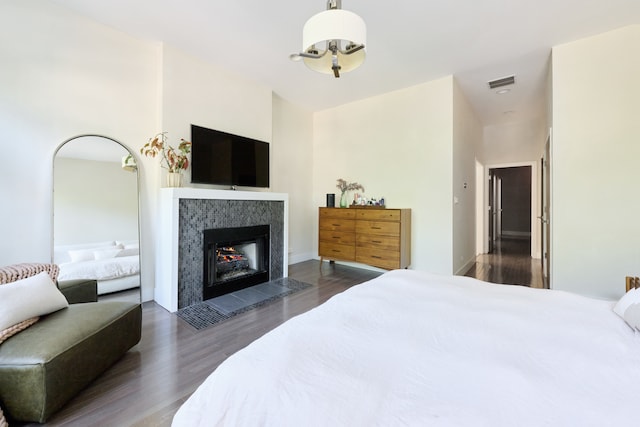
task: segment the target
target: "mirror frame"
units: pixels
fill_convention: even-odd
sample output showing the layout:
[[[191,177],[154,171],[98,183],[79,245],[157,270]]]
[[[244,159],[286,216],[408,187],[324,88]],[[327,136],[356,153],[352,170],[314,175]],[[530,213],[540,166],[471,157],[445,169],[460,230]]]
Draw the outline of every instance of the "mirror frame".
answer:
[[[120,141],[105,135],[97,134],[80,134],[65,140],[57,146],[53,153],[52,159],[51,180],[51,225],[50,248],[50,255],[51,263],[55,262],[54,261],[55,233],[55,222],[54,218],[55,212],[55,199],[54,195],[55,189],[55,163],[56,157],[60,149],[70,142],[77,139],[86,137],[101,138],[111,141],[119,145],[133,156],[136,165],[140,165],[140,160],[136,153]],[[137,223],[139,247],[140,279],[139,288],[139,301],[142,305],[142,289],[143,275],[142,260],[143,246],[141,238],[141,207],[140,184],[140,168],[136,166],[136,172],[137,198]]]

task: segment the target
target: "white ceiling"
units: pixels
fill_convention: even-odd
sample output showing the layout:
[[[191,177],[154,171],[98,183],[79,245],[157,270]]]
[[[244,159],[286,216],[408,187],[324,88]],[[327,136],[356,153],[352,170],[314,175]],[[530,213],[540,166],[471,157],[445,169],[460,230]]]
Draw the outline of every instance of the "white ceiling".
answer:
[[[300,62],[291,62],[288,55],[301,49],[303,25],[310,16],[326,9],[326,0],[282,0],[275,2],[260,0],[114,0],[107,1],[67,0],[51,0],[95,20],[142,39],[161,41],[271,88],[279,96],[302,107],[315,111],[422,83],[453,74],[485,125],[532,119],[541,115],[546,101],[544,84],[551,47],[628,25],[640,23],[640,0],[442,0],[438,1],[398,0],[394,2],[343,0],[342,7],[361,16],[367,24],[367,58],[361,67],[336,79],[332,76],[311,71]],[[500,95],[488,89],[487,81],[515,74],[516,83],[508,94]]]

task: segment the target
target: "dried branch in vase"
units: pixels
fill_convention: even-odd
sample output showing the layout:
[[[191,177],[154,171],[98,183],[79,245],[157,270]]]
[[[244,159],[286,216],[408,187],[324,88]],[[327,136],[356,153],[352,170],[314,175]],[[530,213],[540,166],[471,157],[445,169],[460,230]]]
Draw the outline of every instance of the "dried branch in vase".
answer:
[[[336,187],[343,193],[347,191],[361,190],[362,192],[366,192],[365,191],[364,187],[356,182],[351,183],[347,183],[344,179],[339,179],[338,178]]]

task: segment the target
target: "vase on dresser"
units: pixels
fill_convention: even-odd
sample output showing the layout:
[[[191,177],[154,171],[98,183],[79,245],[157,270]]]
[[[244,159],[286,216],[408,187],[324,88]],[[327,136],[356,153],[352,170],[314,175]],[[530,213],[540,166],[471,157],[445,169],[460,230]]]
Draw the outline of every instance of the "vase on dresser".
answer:
[[[340,207],[342,208],[346,208],[348,207],[347,192],[345,191],[341,193],[340,202]]]
[[[167,187],[181,187],[182,185],[182,173],[180,172],[169,172],[167,175]]]

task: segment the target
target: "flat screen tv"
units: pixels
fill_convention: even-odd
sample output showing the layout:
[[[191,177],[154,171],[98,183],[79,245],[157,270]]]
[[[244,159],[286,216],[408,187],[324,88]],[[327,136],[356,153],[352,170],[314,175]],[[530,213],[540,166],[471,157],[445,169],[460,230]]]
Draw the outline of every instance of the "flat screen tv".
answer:
[[[269,187],[269,143],[202,127],[191,124],[192,157],[191,164],[191,183],[255,187]]]

